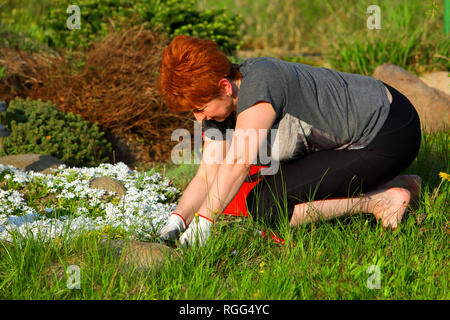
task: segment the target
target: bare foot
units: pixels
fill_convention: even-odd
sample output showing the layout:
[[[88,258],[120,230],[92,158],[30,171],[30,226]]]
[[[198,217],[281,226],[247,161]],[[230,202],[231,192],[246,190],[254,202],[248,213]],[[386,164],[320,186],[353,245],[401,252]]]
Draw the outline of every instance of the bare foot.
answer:
[[[387,189],[396,187],[399,188],[403,188],[409,190],[411,195],[410,206],[411,209],[415,209],[418,206],[421,188],[422,180],[420,176],[414,175],[401,175],[396,177],[390,181],[382,185],[376,187],[377,190],[383,189]]]
[[[396,230],[403,216],[410,201],[411,197],[410,191],[404,188],[393,187],[382,191],[376,191],[366,195],[367,198],[370,202],[371,211],[374,215],[377,221],[381,218],[384,228],[392,227],[392,230]]]

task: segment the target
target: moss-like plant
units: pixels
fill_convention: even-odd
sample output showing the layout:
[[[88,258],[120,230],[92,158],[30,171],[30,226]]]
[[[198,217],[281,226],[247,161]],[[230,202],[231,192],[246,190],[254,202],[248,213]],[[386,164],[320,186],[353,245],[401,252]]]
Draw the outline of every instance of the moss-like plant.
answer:
[[[92,124],[82,119],[80,115],[59,111],[53,103],[36,100],[16,98],[10,102],[8,109],[5,113],[0,114],[1,123],[5,125],[11,133],[9,137],[4,138],[2,150],[0,156],[17,154],[34,153],[51,155],[59,159],[69,166],[97,166],[101,163],[108,162],[112,153],[112,146],[104,137],[104,133],[100,130],[96,123]]]

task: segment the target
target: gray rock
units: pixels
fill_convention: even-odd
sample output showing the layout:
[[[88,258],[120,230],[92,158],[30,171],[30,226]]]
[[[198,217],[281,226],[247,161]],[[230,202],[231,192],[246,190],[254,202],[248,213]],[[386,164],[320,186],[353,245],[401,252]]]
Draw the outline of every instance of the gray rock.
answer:
[[[416,109],[419,115],[423,129],[428,132],[435,132],[447,128],[450,124],[450,96],[439,90],[433,88],[429,86],[419,78],[402,68],[392,64],[385,63],[377,67],[374,71],[373,76],[393,87],[407,97]]]
[[[58,159],[54,157],[49,155],[31,154],[22,154],[18,155],[11,155],[0,157],[0,164],[9,165],[22,169],[26,171],[32,171],[39,172],[45,174],[51,173],[51,168],[57,168],[64,163]]]
[[[159,269],[164,266],[169,259],[179,259],[180,255],[173,249],[163,244],[156,243],[122,240],[111,240],[104,243],[104,248],[111,250],[114,256],[121,259],[121,270],[131,270],[146,271]]]
[[[121,197],[125,195],[127,191],[121,182],[111,177],[106,176],[104,177],[92,178],[89,185],[90,187],[91,188],[104,190],[110,192],[114,192],[119,196]]]
[[[7,111],[7,107],[5,103],[2,101],[0,101],[0,112],[5,112]]]
[[[10,133],[6,126],[2,125],[1,123],[0,125],[0,138],[7,137],[11,134]]]

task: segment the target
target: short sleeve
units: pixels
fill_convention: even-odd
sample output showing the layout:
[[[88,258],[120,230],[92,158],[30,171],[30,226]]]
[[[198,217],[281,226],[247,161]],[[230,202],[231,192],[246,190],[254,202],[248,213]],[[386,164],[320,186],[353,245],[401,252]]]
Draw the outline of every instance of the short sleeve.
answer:
[[[278,120],[282,115],[282,111],[286,102],[286,92],[287,88],[283,85],[284,82],[281,74],[277,66],[273,62],[268,59],[261,59],[252,63],[244,64],[241,68],[243,76],[239,90],[239,97],[237,107],[237,115],[248,108],[260,101],[265,101],[270,103],[273,107],[277,115]]]

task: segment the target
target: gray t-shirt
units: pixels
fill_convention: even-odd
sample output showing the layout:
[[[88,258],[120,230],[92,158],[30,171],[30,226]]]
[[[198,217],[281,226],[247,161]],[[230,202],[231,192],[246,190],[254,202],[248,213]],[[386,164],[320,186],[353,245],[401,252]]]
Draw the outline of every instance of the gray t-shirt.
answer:
[[[271,103],[277,115],[272,129],[277,129],[278,141],[277,152],[279,161],[284,161],[300,158],[312,152],[323,150],[359,149],[367,146],[374,138],[383,125],[389,113],[390,105],[385,88],[382,82],[372,77],[341,72],[332,69],[315,67],[299,63],[293,63],[269,57],[247,59],[240,64],[240,71],[243,76],[239,90],[237,108],[227,119],[222,122],[211,120],[204,120],[206,136],[212,139],[226,139],[226,129],[234,129],[238,114],[261,100]],[[221,134],[217,135],[218,131],[209,131],[214,128],[219,130]],[[270,133],[267,140],[270,150]]]

